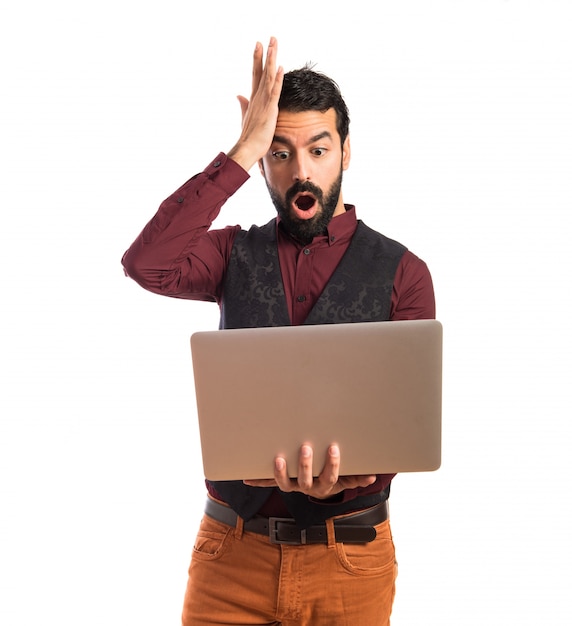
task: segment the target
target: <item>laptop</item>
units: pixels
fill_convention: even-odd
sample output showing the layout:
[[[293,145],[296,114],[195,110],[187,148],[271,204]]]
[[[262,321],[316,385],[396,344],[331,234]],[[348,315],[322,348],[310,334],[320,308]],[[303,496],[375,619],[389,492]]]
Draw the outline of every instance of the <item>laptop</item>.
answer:
[[[441,466],[442,324],[435,320],[378,322],[201,331],[190,336],[197,410],[204,474],[208,480],[233,480],[273,478],[274,457],[284,455],[290,476],[296,477],[300,445],[308,442],[314,449],[314,473],[318,476],[325,461],[328,447],[334,442],[340,446],[340,475],[433,471]]]

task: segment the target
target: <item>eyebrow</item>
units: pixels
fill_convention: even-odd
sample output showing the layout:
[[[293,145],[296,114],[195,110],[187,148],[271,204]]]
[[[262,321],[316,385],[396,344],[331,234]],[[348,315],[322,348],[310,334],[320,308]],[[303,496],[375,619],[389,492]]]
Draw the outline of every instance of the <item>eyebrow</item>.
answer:
[[[309,145],[318,141],[324,138],[332,139],[332,134],[328,131],[324,131],[310,138],[306,145]],[[273,142],[281,143],[287,145],[291,145],[291,142],[285,137],[276,134],[273,138]]]

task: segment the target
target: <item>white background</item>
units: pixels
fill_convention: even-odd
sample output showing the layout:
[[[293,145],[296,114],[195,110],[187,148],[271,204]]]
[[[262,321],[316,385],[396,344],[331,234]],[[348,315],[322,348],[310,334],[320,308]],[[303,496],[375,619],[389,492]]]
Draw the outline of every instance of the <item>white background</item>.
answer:
[[[163,199],[237,139],[241,119],[236,94],[249,95],[252,50],[256,41],[278,36],[281,63],[289,70],[311,60],[339,82],[350,109],[353,159],[344,181],[344,200],[357,204],[359,217],[420,255],[432,270],[445,337],[443,466],[437,473],[398,476],[392,488],[392,518],[400,569],[393,622],[397,626],[572,624],[570,519],[571,377],[569,219],[572,208],[572,4],[548,0],[411,1],[339,3],[329,1],[221,2],[103,0],[92,4],[58,1],[5,3],[0,12],[0,143],[1,165],[2,377],[0,439],[0,622],[9,626],[34,624],[163,626],[178,624],[192,544],[204,501],[188,342],[191,332],[217,327],[217,306],[166,299],[146,292],[124,276],[119,259]],[[261,223],[274,214],[261,177],[253,170],[252,178],[224,208],[220,223]]]

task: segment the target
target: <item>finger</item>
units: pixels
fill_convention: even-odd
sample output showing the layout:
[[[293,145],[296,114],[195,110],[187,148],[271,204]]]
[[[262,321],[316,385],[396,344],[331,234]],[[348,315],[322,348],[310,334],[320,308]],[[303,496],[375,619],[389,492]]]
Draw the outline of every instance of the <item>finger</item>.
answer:
[[[279,489],[285,492],[289,492],[293,490],[292,480],[290,479],[287,468],[287,464],[285,459],[281,457],[277,457],[275,460],[274,474],[275,478],[275,482]]]
[[[267,50],[266,59],[265,70],[269,75],[274,76],[276,69],[277,47],[277,40],[273,37],[271,37],[268,46]]]
[[[272,89],[272,96],[277,102],[279,98],[282,90],[283,81],[284,77],[284,70],[282,66],[279,66],[276,72]]]
[[[254,487],[275,487],[278,485],[274,479],[253,479],[251,480],[243,480],[243,484]]]
[[[340,451],[338,445],[332,445],[328,450],[328,452],[324,466],[320,474],[319,479],[320,483],[325,487],[335,485],[339,478],[340,460]]]
[[[255,94],[258,89],[263,72],[263,50],[261,42],[256,42],[253,58],[252,86],[252,94]]]
[[[249,102],[245,97],[241,96],[237,96],[241,109],[242,120],[243,122],[248,109],[249,103]]]
[[[343,476],[339,478],[339,482],[340,486],[344,489],[352,489],[358,487],[366,487],[372,484],[376,481],[377,477],[376,475],[356,475],[354,476]]]
[[[359,486],[364,486],[362,487],[368,486],[372,484],[377,480],[377,476],[375,475],[361,475],[363,476],[359,476]]]
[[[298,477],[297,481],[299,486],[302,490],[310,490],[313,484],[313,451],[310,445],[303,445],[300,450],[299,459]]]
[[[265,83],[265,89],[274,94],[276,87],[277,79],[280,79],[280,89],[282,80],[279,76],[280,76],[282,68],[277,71],[276,62],[278,50],[277,40],[273,37],[271,37],[268,45],[262,79]]]

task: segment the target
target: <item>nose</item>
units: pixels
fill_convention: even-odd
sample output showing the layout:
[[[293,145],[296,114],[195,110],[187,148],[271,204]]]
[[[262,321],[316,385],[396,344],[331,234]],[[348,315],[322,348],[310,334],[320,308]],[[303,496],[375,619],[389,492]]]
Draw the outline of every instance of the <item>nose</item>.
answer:
[[[307,156],[302,154],[296,154],[294,161],[294,165],[292,174],[295,181],[303,181],[310,180],[310,164],[309,160]]]

